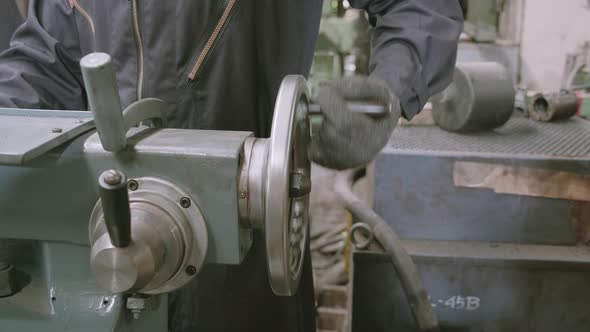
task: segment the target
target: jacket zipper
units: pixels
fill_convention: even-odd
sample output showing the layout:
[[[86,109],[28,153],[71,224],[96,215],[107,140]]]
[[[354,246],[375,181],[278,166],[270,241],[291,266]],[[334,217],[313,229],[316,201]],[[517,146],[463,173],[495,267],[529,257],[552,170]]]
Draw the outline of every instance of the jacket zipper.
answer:
[[[230,0],[227,5],[221,17],[217,23],[214,30],[209,37],[203,49],[199,55],[188,76],[189,81],[194,81],[199,70],[202,66],[207,56],[208,55],[218,39],[220,33],[227,23],[228,19],[237,0]]]
[[[69,0],[70,7],[77,10],[87,21],[90,27],[93,36],[95,35],[95,31],[94,22],[92,18],[84,8],[79,4],[77,0]]]
[[[131,10],[133,30],[135,35],[136,47],[138,55],[138,68],[137,91],[137,100],[142,99],[142,95],[144,75],[144,61],[143,46],[141,34],[139,26],[138,4],[138,0],[131,0]]]

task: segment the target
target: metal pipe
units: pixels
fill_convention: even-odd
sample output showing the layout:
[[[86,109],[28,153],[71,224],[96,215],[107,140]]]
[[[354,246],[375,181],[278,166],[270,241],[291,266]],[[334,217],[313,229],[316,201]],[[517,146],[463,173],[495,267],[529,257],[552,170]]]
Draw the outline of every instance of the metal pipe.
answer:
[[[420,276],[411,258],[404,248],[400,239],[394,231],[384,220],[362,201],[352,192],[352,186],[355,180],[356,172],[350,171],[337,175],[334,190],[344,204],[346,208],[353,216],[357,220],[367,224],[372,227],[374,235],[377,240],[382,246],[390,258],[398,274],[408,302],[409,306],[420,331],[438,332],[440,329],[436,315],[433,310],[426,291],[422,284]]]

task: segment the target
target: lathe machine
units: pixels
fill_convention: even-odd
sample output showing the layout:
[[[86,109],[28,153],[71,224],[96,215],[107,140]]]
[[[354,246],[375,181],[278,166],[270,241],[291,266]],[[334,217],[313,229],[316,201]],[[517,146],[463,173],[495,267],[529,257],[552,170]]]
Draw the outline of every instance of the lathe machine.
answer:
[[[293,295],[298,287],[307,235],[310,182],[310,163],[306,155],[311,129],[306,82],[301,76],[289,76],[284,79],[277,97],[271,136],[267,139],[257,138],[250,132],[164,129],[166,104],[158,99],[142,99],[122,110],[110,57],[102,52],[83,57],[81,64],[91,112],[0,109],[0,297],[0,331],[166,331],[167,293],[181,288],[198,275],[204,264],[240,264],[251,246],[253,229],[265,233],[270,286],[276,295]]]

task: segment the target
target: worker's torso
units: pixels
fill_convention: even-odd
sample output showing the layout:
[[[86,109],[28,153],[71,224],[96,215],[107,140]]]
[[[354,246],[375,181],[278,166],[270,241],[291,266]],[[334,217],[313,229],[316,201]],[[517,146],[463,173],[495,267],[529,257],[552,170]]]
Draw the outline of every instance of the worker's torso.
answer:
[[[259,136],[269,133],[274,100],[282,78],[289,74],[307,75],[311,64],[319,23],[322,2],[315,0],[180,0],[172,1],[150,0],[68,0],[74,8],[82,54],[98,51],[110,53],[114,59],[123,106],[128,105],[139,98],[154,97],[163,99],[171,105],[169,123],[172,127],[255,131]]]

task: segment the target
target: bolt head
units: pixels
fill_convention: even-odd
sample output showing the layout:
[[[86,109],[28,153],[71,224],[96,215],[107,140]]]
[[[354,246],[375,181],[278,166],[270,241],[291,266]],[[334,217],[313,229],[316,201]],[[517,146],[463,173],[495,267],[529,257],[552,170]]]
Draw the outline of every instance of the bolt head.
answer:
[[[129,180],[128,183],[128,189],[132,191],[134,191],[138,189],[139,185],[137,181],[135,180]]]
[[[289,194],[291,198],[296,198],[303,197],[307,195],[311,192],[311,181],[310,177],[300,173],[292,173],[291,176],[290,183]]]
[[[190,265],[186,267],[185,270],[186,273],[191,276],[195,275],[197,272],[197,270],[195,266],[191,265]]]
[[[121,183],[123,179],[123,176],[119,171],[115,170],[107,170],[109,171],[105,171],[102,175],[105,183],[112,186],[117,185]]]
[[[191,200],[187,197],[182,197],[180,200],[180,204],[183,208],[187,208],[190,207],[191,203]]]

